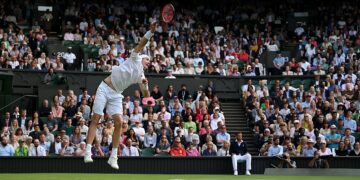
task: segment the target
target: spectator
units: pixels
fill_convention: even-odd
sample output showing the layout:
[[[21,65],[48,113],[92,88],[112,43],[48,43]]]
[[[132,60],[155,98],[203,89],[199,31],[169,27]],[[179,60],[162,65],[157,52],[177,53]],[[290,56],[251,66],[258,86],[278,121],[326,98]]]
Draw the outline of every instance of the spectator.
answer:
[[[230,135],[226,132],[226,128],[225,126],[221,126],[220,131],[221,132],[216,135],[216,139],[217,145],[219,148],[223,146],[223,142],[228,141],[230,141]]]
[[[197,146],[193,143],[192,142],[188,143],[188,145],[186,151],[186,156],[195,157],[196,157],[200,156],[200,153],[196,147]]]
[[[354,146],[354,149],[350,151],[349,156],[360,156],[360,142],[356,142]]]
[[[30,147],[29,154],[29,156],[44,156],[48,155],[46,153],[46,148],[45,150],[43,146],[40,146],[40,142],[39,139],[34,139],[34,146],[32,147]]]
[[[162,135],[164,136],[161,136],[160,140],[157,144],[156,151],[157,154],[164,153],[169,154],[170,150],[170,143],[169,143],[167,138],[166,135]]]
[[[85,150],[86,146],[86,143],[85,142],[81,142],[79,145],[79,148],[76,149],[75,154],[77,156],[84,156],[86,149]]]
[[[283,146],[279,145],[280,141],[278,137],[275,137],[273,140],[274,144],[269,147],[268,154],[267,154],[269,157],[274,156],[282,156],[283,152]]]
[[[205,148],[202,152],[202,156],[215,156],[217,155],[217,151],[215,151],[213,147],[214,147],[214,143],[210,141],[206,142],[206,150]]]
[[[23,157],[28,156],[29,152],[29,151],[28,147],[24,145],[24,141],[20,139],[19,142],[18,140],[19,145],[15,150],[14,156],[21,156]]]
[[[6,137],[2,136],[1,137],[0,153],[0,156],[14,156],[15,151],[13,147],[9,144],[8,145]]]
[[[307,146],[302,149],[301,156],[308,157],[313,157],[315,152],[317,151],[317,149],[313,147],[315,142],[314,140],[310,138],[310,139],[307,140]]]
[[[329,148],[332,149],[338,149],[340,140],[341,139],[341,135],[336,133],[336,129],[337,129],[335,125],[331,125],[330,130],[331,131],[330,134],[326,135],[326,140]]]
[[[147,148],[153,148],[153,150],[156,146],[157,135],[158,134],[154,133],[153,127],[152,126],[148,126],[147,131],[146,135],[145,133],[144,143],[144,147]]]
[[[339,150],[338,148],[335,152],[337,157],[338,156],[347,156],[349,155],[349,151],[348,150],[345,146],[345,145],[344,141],[340,141],[339,144]]]
[[[126,141],[126,147],[124,147],[123,151],[122,156],[139,156],[139,153],[137,148],[133,146],[132,145],[132,140],[128,138]]]
[[[59,156],[73,156],[75,151],[74,147],[70,144],[70,142],[68,138],[63,138],[62,143],[61,149],[59,154],[61,155]]]
[[[327,159],[325,159],[321,158],[320,153],[321,152],[318,151],[314,152],[314,154],[313,159],[309,162],[308,166],[311,168],[329,168],[329,164]]]
[[[180,137],[175,137],[174,143],[172,147],[171,146],[170,155],[173,156],[186,156],[186,151],[182,146]]]
[[[231,156],[230,149],[230,142],[228,141],[224,141],[223,145],[224,144],[222,148],[220,148],[217,152],[217,156]]]

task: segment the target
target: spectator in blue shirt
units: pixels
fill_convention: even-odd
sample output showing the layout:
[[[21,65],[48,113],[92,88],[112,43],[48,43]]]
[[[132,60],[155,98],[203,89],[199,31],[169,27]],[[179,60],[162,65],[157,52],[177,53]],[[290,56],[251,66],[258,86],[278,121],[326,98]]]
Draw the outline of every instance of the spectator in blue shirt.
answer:
[[[282,69],[284,66],[285,62],[285,58],[283,57],[282,56],[280,52],[279,54],[278,52],[277,57],[274,58],[273,62],[275,69],[275,70],[274,74],[277,75],[281,75],[282,73]]]
[[[333,149],[331,148],[335,148],[337,150],[339,146],[340,138],[341,140],[341,135],[336,133],[337,131],[337,127],[335,125],[331,125],[330,128],[330,133],[326,135],[326,141],[328,145],[328,148]]]
[[[280,142],[279,137],[274,137],[274,141],[273,139],[274,144],[269,148],[268,155],[269,157],[274,156],[281,156],[283,153],[283,146],[279,145]]]
[[[350,111],[348,111],[345,118],[344,119],[344,128],[348,128],[353,132],[355,132],[357,128],[357,124],[355,120],[352,119],[352,112]]]
[[[7,141],[6,137],[1,137],[0,153],[0,156],[14,156],[15,151],[14,150],[13,146],[7,143]]]

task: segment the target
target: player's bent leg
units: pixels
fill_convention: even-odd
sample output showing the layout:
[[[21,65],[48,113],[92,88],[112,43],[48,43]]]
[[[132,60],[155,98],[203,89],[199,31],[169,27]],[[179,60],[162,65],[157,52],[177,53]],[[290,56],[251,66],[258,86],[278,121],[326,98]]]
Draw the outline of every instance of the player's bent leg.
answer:
[[[91,158],[92,152],[91,154],[91,149],[93,142],[95,138],[97,125],[102,115],[101,115],[94,113],[94,114],[91,119],[91,123],[89,128],[88,130],[88,134],[86,140],[86,150],[84,156],[84,161],[85,163],[89,163],[93,162],[93,159]]]
[[[122,130],[122,116],[119,114],[113,114],[112,117],[114,121],[114,130],[112,138],[112,151],[108,161],[108,163],[111,167],[115,169],[119,169],[117,159],[118,161],[118,148],[120,140],[120,138]]]

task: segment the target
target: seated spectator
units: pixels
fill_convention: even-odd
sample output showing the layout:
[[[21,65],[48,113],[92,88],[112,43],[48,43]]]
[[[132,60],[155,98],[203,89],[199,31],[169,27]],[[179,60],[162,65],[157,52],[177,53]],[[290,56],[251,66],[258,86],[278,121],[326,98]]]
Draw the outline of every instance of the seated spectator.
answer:
[[[39,142],[39,146],[41,146],[45,149],[46,153],[47,156],[49,154],[50,146],[50,142],[48,142],[47,143],[45,134],[41,134],[40,137]]]
[[[339,150],[338,148],[335,152],[337,157],[338,156],[347,156],[349,155],[349,151],[345,146],[344,140],[343,142],[342,139],[339,143]]]
[[[220,131],[216,136],[216,143],[218,144],[216,144],[218,148],[222,147],[223,146],[223,142],[226,141],[230,141],[230,134],[226,132],[226,128],[225,126],[221,126]]]
[[[59,156],[73,156],[75,151],[75,147],[71,145],[71,144],[68,138],[63,138],[62,142],[62,146],[60,147],[62,147],[59,154],[61,155]]]
[[[196,145],[191,142],[189,143],[188,144],[186,151],[186,155],[192,157],[196,157],[200,156],[200,153],[196,147]]]
[[[329,148],[332,149],[338,149],[340,140],[341,140],[341,135],[336,133],[337,129],[338,128],[334,125],[331,125],[330,128],[330,134],[326,135],[326,140]]]
[[[59,155],[62,147],[61,148],[62,142],[61,136],[58,135],[55,139],[56,140],[52,143],[51,143],[50,147],[49,154],[52,154]]]
[[[269,147],[268,151],[267,156],[271,157],[274,156],[282,156],[283,154],[283,146],[279,145],[280,141],[278,137],[274,137],[273,139],[273,143],[275,143]]]
[[[296,168],[296,162],[290,159],[290,155],[288,153],[284,153],[280,158],[279,156],[280,161],[278,165],[277,164],[277,168]]]
[[[79,144],[79,148],[76,149],[75,154],[77,156],[84,156],[84,155],[86,151],[86,143],[84,142],[82,142]]]
[[[181,141],[180,137],[175,137],[174,143],[172,147],[171,146],[170,155],[173,156],[186,156],[186,151],[183,147],[181,143]]]
[[[157,144],[156,148],[156,152],[157,154],[164,153],[169,153],[170,151],[170,143],[169,143],[167,138],[166,135],[162,135],[159,142]]]
[[[311,168],[329,168],[329,164],[327,159],[321,158],[320,153],[321,152],[318,151],[314,152],[313,159],[309,162],[308,166]]]
[[[15,151],[13,147],[12,145],[11,147],[11,145],[7,143],[7,138],[3,136],[1,136],[0,154],[0,156],[14,156]]]
[[[154,130],[152,126],[148,126],[147,133],[145,134],[144,141],[144,147],[147,148],[152,148],[154,149],[156,147],[157,135],[158,134],[154,133]]]
[[[19,146],[15,149],[15,153],[14,156],[20,156],[24,157],[29,155],[29,149],[28,147],[24,145],[24,142],[21,138],[19,141],[18,139]]]
[[[215,152],[213,148],[214,144],[210,141],[206,143],[206,148],[204,151],[203,149],[202,156],[216,156],[217,154],[216,150]]]
[[[327,148],[326,146],[326,142],[325,140],[321,140],[320,144],[319,151],[318,151],[320,156],[332,156],[333,154],[330,149],[331,148]]]
[[[48,155],[46,153],[46,148],[45,150],[43,146],[40,146],[40,142],[39,139],[34,139],[34,146],[30,147],[29,152],[29,156],[44,156]]]
[[[132,145],[133,142],[132,141],[129,137],[126,141],[126,147],[123,148],[122,152],[122,156],[139,156],[139,152],[137,148],[133,146]]]
[[[139,148],[140,142],[138,137],[135,133],[134,129],[129,129],[128,133],[127,134],[127,138],[125,139],[131,139],[132,145],[133,146],[137,148]]]
[[[349,156],[360,156],[360,142],[356,142],[354,146],[354,149],[350,151]]]
[[[78,146],[82,141],[83,143],[84,139],[80,132],[80,128],[79,127],[75,127],[74,131],[70,137],[70,144],[74,145],[72,146]]]
[[[91,151],[93,156],[101,156],[99,157],[105,156],[105,155],[101,147],[100,142],[96,141],[94,146],[92,147]]]
[[[220,148],[217,152],[217,156],[231,156],[230,151],[230,142],[228,141],[224,141],[223,143],[223,147]]]
[[[134,130],[135,134],[139,139],[140,142],[143,142],[144,140],[145,135],[145,131],[143,127],[142,128],[142,124],[138,121],[134,124],[136,125],[132,128]]]
[[[314,140],[310,138],[310,139],[307,140],[307,146],[305,147],[303,147],[301,154],[301,156],[308,157],[313,157],[315,152],[317,151],[317,149],[313,147],[315,143],[315,141]]]

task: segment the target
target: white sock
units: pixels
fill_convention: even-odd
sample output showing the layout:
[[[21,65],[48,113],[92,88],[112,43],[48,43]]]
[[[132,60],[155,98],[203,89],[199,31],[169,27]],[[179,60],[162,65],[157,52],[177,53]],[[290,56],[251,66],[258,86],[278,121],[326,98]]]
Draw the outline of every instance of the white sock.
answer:
[[[117,157],[118,149],[119,148],[114,148],[113,146],[112,150],[111,157]]]
[[[87,144],[86,147],[86,152],[91,152],[92,145],[91,144]]]

